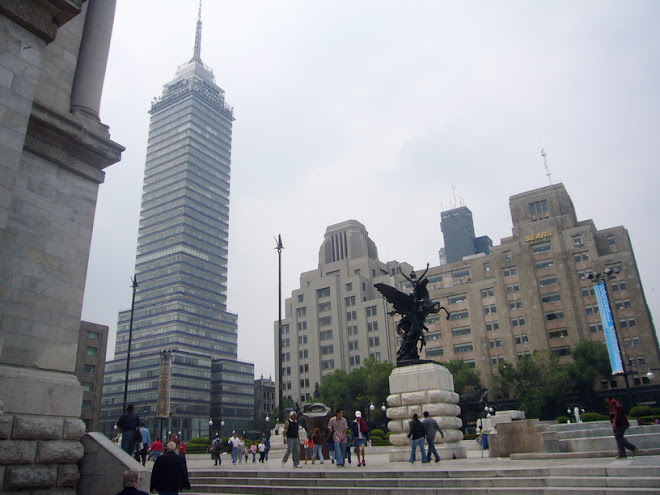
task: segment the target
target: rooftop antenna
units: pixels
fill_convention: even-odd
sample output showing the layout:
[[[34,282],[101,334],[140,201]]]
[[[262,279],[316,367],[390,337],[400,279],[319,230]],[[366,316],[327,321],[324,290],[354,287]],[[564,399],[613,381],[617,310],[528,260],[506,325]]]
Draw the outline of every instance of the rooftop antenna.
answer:
[[[455,185],[452,185],[453,199],[453,203],[452,208],[456,208],[457,207],[456,194],[456,189]]]
[[[541,155],[543,158],[544,163],[544,167],[546,171],[546,175],[548,178],[549,184],[552,185],[551,174],[549,168],[549,166],[547,160],[547,156],[543,148],[541,148]]]
[[[201,47],[202,25],[202,20],[201,16],[202,6],[202,0],[199,1],[198,18],[196,27],[195,42],[194,49],[194,53],[192,61],[202,62],[201,57]]]

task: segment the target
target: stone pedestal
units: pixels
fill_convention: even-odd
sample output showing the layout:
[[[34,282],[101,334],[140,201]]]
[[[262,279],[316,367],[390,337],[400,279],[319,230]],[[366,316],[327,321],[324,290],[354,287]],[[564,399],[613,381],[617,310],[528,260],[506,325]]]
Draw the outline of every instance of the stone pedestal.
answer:
[[[415,412],[423,421],[423,412],[428,411],[429,415],[435,419],[444,433],[444,438],[437,432],[435,440],[436,449],[442,459],[466,458],[466,448],[460,444],[464,434],[459,430],[463,422],[457,417],[460,413],[459,396],[454,390],[453,377],[445,367],[435,363],[424,363],[396,368],[390,376],[390,395],[387,400],[388,405],[387,416],[390,420],[388,427],[391,432],[390,442],[396,447],[390,451],[390,462],[399,462],[408,461],[410,454],[410,440],[407,436],[409,429],[409,422]]]

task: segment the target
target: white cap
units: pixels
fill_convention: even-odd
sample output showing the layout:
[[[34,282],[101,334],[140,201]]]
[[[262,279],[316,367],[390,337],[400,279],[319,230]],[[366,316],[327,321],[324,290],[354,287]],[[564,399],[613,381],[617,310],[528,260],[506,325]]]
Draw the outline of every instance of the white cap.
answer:
[[[355,417],[357,418],[361,418],[362,415],[360,411],[356,411],[355,413]]]

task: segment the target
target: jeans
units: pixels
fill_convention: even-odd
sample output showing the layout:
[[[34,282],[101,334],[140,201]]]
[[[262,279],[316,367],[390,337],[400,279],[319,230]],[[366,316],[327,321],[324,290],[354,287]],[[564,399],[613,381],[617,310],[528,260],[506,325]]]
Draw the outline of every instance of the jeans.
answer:
[[[322,451],[322,445],[316,445],[316,443],[313,447],[313,451],[312,458],[313,462],[317,457],[320,459],[320,463],[323,464],[324,462],[324,457]]]
[[[440,457],[438,454],[434,444],[434,439],[427,439],[428,446],[427,459],[430,463],[431,458],[431,454],[435,456],[436,461],[440,461]]]
[[[236,464],[238,455],[238,447],[232,447],[232,463],[235,464]]]
[[[132,456],[135,449],[135,442],[134,440],[136,432],[135,430],[127,430],[122,432],[121,448],[131,456]]]
[[[344,456],[347,443],[334,442],[334,450],[335,454],[336,462],[339,466],[344,464]]]
[[[411,445],[411,454],[409,462],[414,463],[416,460],[416,447],[418,446],[420,450],[421,454],[421,459],[424,464],[427,460],[424,448],[424,437],[420,437],[420,438],[412,440]]]
[[[625,430],[628,428],[614,428],[613,430],[617,446],[618,453],[619,457],[626,457],[625,448],[628,448],[632,453],[637,447],[624,438]]]
[[[298,466],[300,463],[300,444],[297,438],[287,438],[287,451],[284,456],[282,460],[283,463],[286,463],[290,455],[292,455],[293,462],[294,466]]]

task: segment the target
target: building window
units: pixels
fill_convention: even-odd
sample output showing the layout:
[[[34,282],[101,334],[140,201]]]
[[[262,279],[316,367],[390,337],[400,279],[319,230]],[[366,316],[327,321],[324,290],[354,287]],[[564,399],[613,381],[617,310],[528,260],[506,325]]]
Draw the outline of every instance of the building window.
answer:
[[[330,295],[330,288],[328,287],[320,289],[319,289],[315,292],[317,292],[317,298],[329,297]]]
[[[309,357],[309,353],[307,349],[305,349],[299,351],[299,359],[306,359]],[[330,347],[332,347],[331,345]]]
[[[307,325],[306,321],[302,321],[297,323],[297,329],[298,331],[302,331],[307,329]]]
[[[489,348],[493,349],[494,348],[501,348],[502,346],[502,342],[500,338],[496,338],[498,339],[490,339],[489,342]]]
[[[577,253],[574,255],[574,259],[576,263],[582,262],[583,261],[587,261],[590,259],[589,256],[588,252],[583,252],[581,253]]]
[[[300,364],[299,367],[299,373],[308,373],[309,371],[309,364]]]
[[[367,324],[368,332],[377,331],[378,329],[378,321],[374,321],[372,322],[368,322]]]
[[[347,326],[347,332],[348,336],[357,335],[358,333],[358,326],[356,325],[351,325]]]
[[[519,284],[515,283],[517,284],[510,284],[506,285],[506,292],[508,293],[512,293],[519,292],[520,290]]]
[[[562,311],[552,311],[554,312],[549,312],[544,314],[546,321],[550,321],[559,320],[564,318],[564,312]]]
[[[352,291],[353,287],[353,284],[351,283],[346,283],[345,288],[346,292],[348,292]]]
[[[518,318],[513,318],[511,319],[511,323],[512,327],[517,327],[526,325],[525,324],[525,318],[523,317],[516,317]]]
[[[484,269],[484,273],[488,274],[489,272],[490,274],[491,268],[490,263],[484,263],[483,265]]]
[[[566,356],[571,355],[571,351],[570,346],[559,346],[561,347],[557,347],[551,348],[551,352],[559,356]]]
[[[589,324],[589,329],[591,333],[602,332],[604,331],[603,328],[602,324],[591,323],[593,324]]]
[[[368,343],[369,347],[379,346],[380,345],[379,341],[379,337],[369,337],[369,341]]]
[[[448,304],[459,304],[467,301],[467,294],[463,293],[464,294],[453,295],[448,297]]]
[[[532,252],[535,253],[539,253],[549,251],[551,250],[551,243],[548,241],[540,243],[539,243],[532,246]]]
[[[458,344],[454,345],[454,353],[462,353],[469,352],[473,351],[473,344],[471,343],[464,343],[462,344]]]
[[[494,314],[498,311],[496,311],[496,305],[494,304],[490,304],[492,305],[487,305],[483,307],[483,310],[484,314]]]
[[[349,321],[357,320],[357,312],[355,311],[350,311],[346,313],[346,320]]]
[[[581,289],[582,295],[584,297],[586,297],[595,296],[595,292],[593,287],[586,287]]]
[[[499,325],[498,321],[494,321],[490,322],[486,322],[486,330],[489,331],[494,331],[499,329]]]
[[[324,340],[331,340],[333,337],[333,330],[331,329],[332,330],[321,331],[319,334],[319,340],[323,341]]]
[[[581,235],[574,235],[576,236],[572,236],[574,246],[583,246],[583,241]]]
[[[345,305],[346,307],[355,306],[356,304],[356,298],[355,296],[345,297]]]
[[[85,411],[90,411],[92,408],[92,401],[88,400],[83,400],[82,403],[82,410]]]
[[[527,334],[522,334],[518,335],[515,335],[514,338],[515,344],[519,345],[522,344],[527,344],[528,342],[528,338]]]
[[[468,267],[463,269],[453,270],[451,274],[453,279],[456,279],[470,276],[470,272]]]
[[[438,347],[434,348],[430,348],[432,349],[427,348],[425,352],[427,358],[428,357],[433,357],[440,356],[444,355],[444,348],[442,347]]]
[[[355,351],[359,350],[358,347],[358,340],[353,340],[355,341],[349,341],[349,351]]]
[[[493,297],[494,295],[494,288],[489,288],[481,290],[481,296],[482,298]]]
[[[318,318],[319,326],[327,326],[332,324],[332,317],[330,316],[326,316]]]
[[[306,307],[301,307],[296,309],[296,316],[299,317],[305,317],[306,315]]]
[[[547,259],[549,260],[544,260],[537,263],[536,264],[536,268],[537,270],[541,270],[549,268],[554,267],[554,260],[552,259]]]
[[[560,302],[561,298],[560,293],[556,292],[552,292],[547,294],[541,295],[541,299],[542,303],[548,304],[551,303]]]
[[[83,368],[84,373],[89,374],[95,374],[96,372],[96,366],[91,364],[85,364]]]
[[[281,333],[283,334],[287,334],[291,331],[290,330],[289,324],[283,324],[281,327]]]
[[[442,333],[440,332],[435,332],[433,333],[429,333],[426,338],[427,341],[431,341],[438,340],[442,338]]]
[[[87,392],[93,392],[94,390],[94,383],[92,382],[82,382],[82,386],[84,391]]]
[[[307,336],[308,335],[300,335],[302,336],[298,336],[298,345],[308,344],[307,343],[308,339]]]
[[[627,309],[631,309],[631,302],[628,298],[624,300],[616,300],[615,302],[615,306],[617,310]]]
[[[612,281],[611,284],[612,292],[617,292],[627,290],[627,283],[624,281]]]
[[[369,317],[373,317],[377,316],[377,306],[366,307],[366,316]]]
[[[319,303],[317,308],[318,312],[322,312],[331,310],[331,302],[322,302],[324,303]]]
[[[611,246],[615,246],[616,244],[615,236],[613,235],[608,235],[607,237],[608,245]]]
[[[321,369],[334,369],[335,365],[334,364],[334,359],[329,359],[331,360],[325,360],[321,361]]]
[[[86,349],[86,354],[87,356],[96,357],[98,356],[98,348],[94,347],[89,347],[89,345]]]
[[[547,200],[544,200],[536,202],[530,204],[530,208],[531,218],[533,222],[541,220],[550,218],[548,209]]]
[[[89,331],[88,332],[88,338],[91,340],[99,340],[101,339],[101,335],[99,332]]]
[[[461,311],[455,311],[450,313],[450,320],[456,320],[465,319],[469,317],[469,315],[468,310],[463,310]]]
[[[297,297],[298,302],[300,303],[304,302],[304,294],[299,294]]]
[[[469,326],[467,327],[463,327],[452,329],[452,336],[454,337],[471,334],[471,330]]]
[[[584,307],[587,315],[597,314],[599,312],[598,307],[597,305],[588,305]]]
[[[546,277],[539,279],[539,286],[541,287],[545,287],[557,284],[557,280],[556,276],[548,276],[550,277]]]
[[[566,329],[559,329],[561,330],[556,330],[548,332],[549,339],[556,339],[566,337],[568,336],[568,333]]]
[[[324,345],[326,346],[321,346],[320,351],[321,349],[321,355],[326,355],[335,353],[334,352],[334,350],[333,345]]]
[[[513,267],[504,268],[503,271],[503,273],[505,277],[517,275],[517,267],[513,266]]]
[[[522,301],[519,299],[515,299],[517,300],[508,301],[509,309],[509,310],[513,310],[522,309]]]
[[[350,366],[359,366],[360,364],[360,356],[358,355],[354,356],[350,356],[349,359]]]
[[[508,261],[512,259],[512,256],[511,251],[506,251],[504,252],[503,253],[503,259]]]

